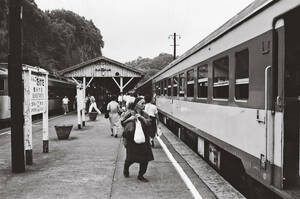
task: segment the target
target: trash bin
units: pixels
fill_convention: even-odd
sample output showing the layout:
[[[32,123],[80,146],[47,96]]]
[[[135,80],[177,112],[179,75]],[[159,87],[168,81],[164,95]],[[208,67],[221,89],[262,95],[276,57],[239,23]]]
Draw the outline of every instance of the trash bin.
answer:
[[[64,139],[68,139],[72,129],[73,125],[63,125],[59,126],[55,126],[56,133],[59,140]]]
[[[89,118],[91,121],[95,121],[97,117],[98,113],[96,112],[90,112],[89,114]]]

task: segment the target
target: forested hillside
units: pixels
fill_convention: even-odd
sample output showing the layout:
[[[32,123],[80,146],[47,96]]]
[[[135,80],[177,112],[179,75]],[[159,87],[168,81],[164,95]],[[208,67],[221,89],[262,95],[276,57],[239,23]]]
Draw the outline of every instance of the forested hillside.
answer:
[[[96,27],[92,21],[89,21],[73,12],[65,10],[42,11],[37,6],[33,0],[24,0],[23,11],[23,63],[36,66],[39,66],[51,71],[56,71],[85,61],[102,55],[101,48],[105,47],[100,30]],[[162,53],[153,59],[140,57],[126,64],[145,72],[145,76],[141,82],[144,82],[167,65],[173,60],[173,55]],[[8,61],[8,0],[0,0],[0,63]]]
[[[173,61],[173,55],[165,53],[162,53],[152,59],[139,57],[135,60],[125,63],[126,64],[137,69],[142,71],[145,72],[145,76],[144,77],[139,83],[143,83],[144,82],[163,68]]]
[[[104,46],[104,42],[100,31],[91,20],[89,21],[73,12],[65,10],[56,10],[43,12],[43,11],[39,9],[33,0],[24,0],[23,11],[23,63],[26,64],[40,66],[52,71],[59,70],[70,66],[102,55],[101,50]],[[7,62],[8,50],[8,0],[0,0],[0,62]]]

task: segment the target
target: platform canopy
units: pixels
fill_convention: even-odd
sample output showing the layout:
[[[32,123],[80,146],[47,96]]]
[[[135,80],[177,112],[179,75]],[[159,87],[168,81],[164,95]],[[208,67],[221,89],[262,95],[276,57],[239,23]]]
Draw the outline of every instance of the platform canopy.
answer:
[[[83,82],[85,78],[87,83],[91,83],[89,88],[97,88],[97,86],[107,90],[108,92],[117,94],[118,93],[123,93],[128,91],[132,89],[138,82],[143,76],[142,72],[136,69],[114,60],[108,58],[103,56],[101,56],[84,62],[59,71],[59,73],[66,77],[70,77]]]

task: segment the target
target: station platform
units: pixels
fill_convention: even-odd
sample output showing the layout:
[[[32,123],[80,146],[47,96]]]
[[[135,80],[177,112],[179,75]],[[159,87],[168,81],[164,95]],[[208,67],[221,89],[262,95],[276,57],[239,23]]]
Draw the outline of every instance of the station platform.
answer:
[[[111,136],[109,125],[109,121],[102,116],[98,116],[97,121],[86,121],[86,126],[81,129],[77,129],[77,120],[75,112],[66,115],[55,117],[49,119],[49,153],[42,153],[42,122],[37,122],[33,124],[33,165],[26,165],[26,172],[17,174],[11,172],[11,156],[10,133],[8,129],[0,131],[0,198],[28,198],[32,199],[39,198],[73,198],[125,199],[129,198],[136,199],[144,198],[148,199],[165,198],[186,198],[184,199],[194,198],[189,188],[184,182],[165,153],[159,141],[155,138],[155,147],[153,148],[154,160],[149,163],[145,177],[150,181],[146,183],[137,180],[138,168],[139,164],[133,164],[130,168],[130,177],[126,179],[123,175],[123,168],[125,157],[125,149],[122,142],[121,135],[117,138]],[[166,146],[192,183],[203,199],[218,198],[245,198],[237,191],[220,176],[205,162],[176,137],[165,127],[161,125],[162,133],[161,140]],[[68,140],[58,140],[54,128],[55,125],[67,125],[73,123],[73,129]]]

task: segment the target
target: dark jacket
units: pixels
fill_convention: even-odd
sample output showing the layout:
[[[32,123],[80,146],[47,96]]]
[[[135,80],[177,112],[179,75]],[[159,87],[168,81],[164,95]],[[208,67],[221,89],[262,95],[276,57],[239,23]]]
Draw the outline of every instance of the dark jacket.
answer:
[[[127,161],[136,162],[147,162],[155,159],[154,158],[149,140],[149,136],[150,136],[148,131],[150,123],[150,119],[148,115],[144,112],[143,111],[141,115],[146,118],[147,122],[147,124],[142,120],[140,118],[140,120],[145,137],[145,143],[140,144],[136,144],[134,141],[135,123],[135,121],[130,121],[126,123],[123,122],[132,115],[129,111],[129,113],[125,113],[121,118],[121,123],[124,128],[123,136],[126,140],[127,143],[126,148],[126,159]]]

